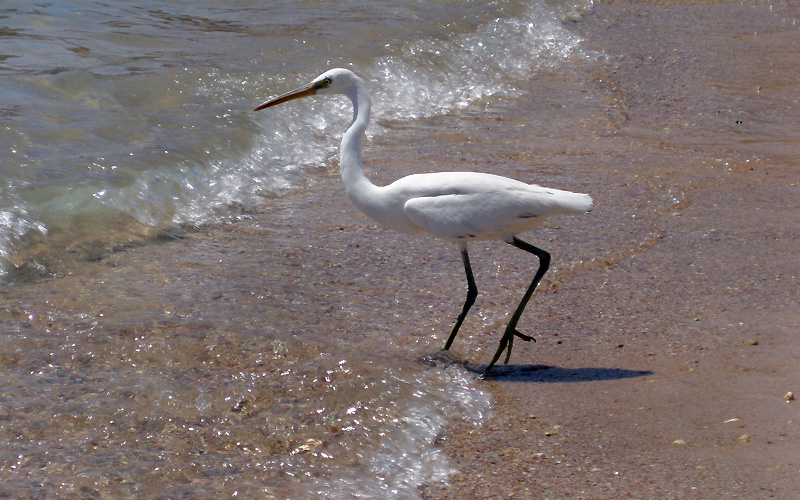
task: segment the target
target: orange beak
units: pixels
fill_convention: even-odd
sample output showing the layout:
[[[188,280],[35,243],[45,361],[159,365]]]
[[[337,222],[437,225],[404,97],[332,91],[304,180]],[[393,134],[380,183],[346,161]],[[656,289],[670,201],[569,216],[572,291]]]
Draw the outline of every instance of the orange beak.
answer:
[[[281,95],[267,101],[254,109],[253,111],[258,111],[273,106],[292,100],[310,96],[316,94],[317,88],[311,85],[307,85]]]

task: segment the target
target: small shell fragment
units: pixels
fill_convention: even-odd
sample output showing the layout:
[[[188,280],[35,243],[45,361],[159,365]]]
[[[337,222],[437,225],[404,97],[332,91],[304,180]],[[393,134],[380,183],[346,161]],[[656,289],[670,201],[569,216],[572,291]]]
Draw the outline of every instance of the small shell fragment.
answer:
[[[301,445],[294,449],[291,453],[293,455],[299,454],[311,451],[323,444],[322,441],[315,439],[307,439],[305,443]]]
[[[796,398],[795,397],[792,391],[790,391],[785,394],[784,398],[787,402],[787,403],[792,401]]]

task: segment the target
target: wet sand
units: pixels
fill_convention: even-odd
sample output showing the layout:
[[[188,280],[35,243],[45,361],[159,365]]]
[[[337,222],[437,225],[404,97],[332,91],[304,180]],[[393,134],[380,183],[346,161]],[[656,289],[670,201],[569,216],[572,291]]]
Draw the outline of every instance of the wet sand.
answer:
[[[575,92],[587,92],[588,108],[605,100],[607,123],[577,124],[543,140],[532,130],[530,142],[540,161],[582,165],[580,188],[594,194],[597,208],[589,224],[555,230],[553,245],[537,234],[532,239],[552,248],[556,262],[562,263],[567,240],[598,261],[578,263],[554,278],[557,286],[541,292],[523,321],[540,342],[517,347],[512,362],[521,363],[486,380],[495,398],[494,419],[481,429],[455,428],[443,440],[460,471],[449,486],[426,489],[426,499],[577,498],[794,498],[800,485],[800,406],[783,398],[800,384],[800,276],[799,267],[800,199],[798,147],[798,50],[797,7],[782,2],[596,2],[594,13],[572,27],[586,42],[609,55],[605,68],[579,84],[580,91],[563,84],[564,100],[574,103]],[[542,122],[541,103],[518,127],[533,130]],[[677,196],[673,205],[661,198],[669,190]],[[598,135],[581,138],[586,127]]]
[[[798,105],[798,31],[791,21],[800,11],[783,3],[687,3],[597,2],[594,13],[570,26],[593,48],[608,55],[570,71],[544,72],[518,101],[408,125],[386,124],[394,133],[370,142],[365,156],[372,179],[380,184],[414,172],[459,169],[488,171],[593,195],[596,207],[592,215],[558,218],[525,239],[552,252],[554,264],[519,325],[538,343],[517,343],[510,363],[479,383],[493,394],[492,414],[483,426],[455,425],[440,440],[458,470],[447,485],[428,485],[422,495],[429,499],[528,498],[792,498],[800,468],[798,403],[783,400],[788,390],[799,394],[800,276],[797,270],[800,203],[796,158]],[[59,279],[25,280],[2,292],[2,320],[18,334],[44,327],[63,334],[30,340],[38,351],[63,349],[83,314],[96,323],[98,351],[109,333],[123,345],[144,336],[178,344],[148,362],[209,356],[205,342],[220,338],[224,363],[249,369],[266,344],[310,358],[316,342],[346,345],[350,338],[369,337],[375,346],[385,340],[384,360],[413,359],[437,349],[444,341],[466,290],[456,247],[439,241],[413,239],[380,229],[355,210],[346,199],[337,172],[327,172],[304,187],[226,225],[190,230],[155,244],[127,246],[63,265]],[[488,243],[470,247],[480,295],[454,346],[454,357],[478,371],[490,360],[505,321],[531,276],[536,263],[508,245]],[[1,362],[57,369],[48,359],[29,360],[8,352]],[[290,342],[274,344],[270,332],[298,332]],[[158,479],[168,482],[185,479],[178,473]],[[71,361],[95,368],[91,357]]]

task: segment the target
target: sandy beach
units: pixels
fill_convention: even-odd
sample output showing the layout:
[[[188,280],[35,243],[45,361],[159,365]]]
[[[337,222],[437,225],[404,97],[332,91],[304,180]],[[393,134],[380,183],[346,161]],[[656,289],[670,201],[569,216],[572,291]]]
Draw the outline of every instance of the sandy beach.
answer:
[[[554,262],[520,322],[520,330],[537,338],[537,343],[517,342],[510,362],[475,383],[491,394],[492,409],[481,427],[465,421],[445,430],[439,442],[457,470],[446,484],[429,484],[420,491],[424,499],[634,499],[794,498],[800,483],[800,402],[786,399],[787,392],[800,395],[800,181],[798,156],[800,7],[786,2],[598,1],[591,13],[568,24],[597,58],[572,71],[543,71],[520,98],[493,107],[423,120],[413,126],[386,124],[394,132],[369,141],[365,155],[369,177],[378,185],[420,171],[479,170],[593,195],[595,208],[591,215],[557,218],[524,239],[551,252]],[[2,320],[18,334],[44,328],[56,332],[74,331],[83,311],[93,318],[98,353],[110,337],[119,347],[148,336],[173,349],[153,354],[152,364],[213,358],[205,346],[214,340],[224,362],[245,371],[269,370],[253,361],[266,344],[312,359],[316,341],[346,342],[359,336],[386,343],[385,358],[415,362],[442,346],[466,291],[460,257],[454,244],[403,236],[378,228],[349,203],[334,168],[300,188],[226,224],[170,232],[150,244],[121,245],[110,251],[75,248],[76,262],[48,264],[59,273],[56,279],[30,278],[18,270],[14,286],[0,290]],[[494,242],[469,247],[480,295],[453,348],[451,359],[480,373],[495,351],[503,326],[535,269],[535,260],[508,245]],[[30,349],[57,352],[69,343],[68,335],[30,336]],[[51,367],[50,358],[27,359],[19,353],[4,353],[3,366]],[[76,372],[119,369],[87,359],[71,359]],[[281,346],[268,338],[276,332],[299,332]],[[27,429],[32,440],[45,429]],[[185,479],[178,470],[168,481]],[[24,418],[11,412],[0,418]]]
[[[566,274],[555,273],[555,287],[540,293],[527,319],[539,334],[538,344],[519,346],[512,360],[526,365],[531,359],[543,366],[516,366],[485,381],[495,397],[494,419],[481,429],[454,429],[442,441],[460,469],[449,487],[434,487],[425,492],[430,499],[515,498],[559,499],[795,498],[798,486],[800,425],[797,402],[784,399],[800,382],[798,239],[800,196],[797,156],[797,58],[800,36],[794,24],[798,7],[779,2],[600,2],[591,14],[573,27],[586,42],[609,55],[606,71],[563,91],[604,93],[608,122],[585,125],[589,129],[608,128],[585,141],[581,127],[560,132],[558,147],[531,130],[531,148],[551,161],[596,166],[604,178],[585,180],[597,203],[591,226],[554,231],[554,245],[596,245],[595,261],[575,263]],[[536,129],[542,115],[538,118],[520,122],[520,128]],[[666,191],[677,194],[672,206],[661,199]],[[620,232],[629,235],[631,245],[620,248]],[[555,248],[556,260],[563,260],[563,250]]]

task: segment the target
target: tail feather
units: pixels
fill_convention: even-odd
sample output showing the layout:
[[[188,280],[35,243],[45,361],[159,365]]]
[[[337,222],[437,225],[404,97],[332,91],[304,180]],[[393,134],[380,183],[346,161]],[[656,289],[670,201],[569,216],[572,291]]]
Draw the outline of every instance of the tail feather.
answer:
[[[589,195],[580,193],[575,193],[567,191],[553,190],[549,190],[554,194],[557,206],[556,212],[567,213],[588,213],[592,211],[593,207],[593,200]]]

